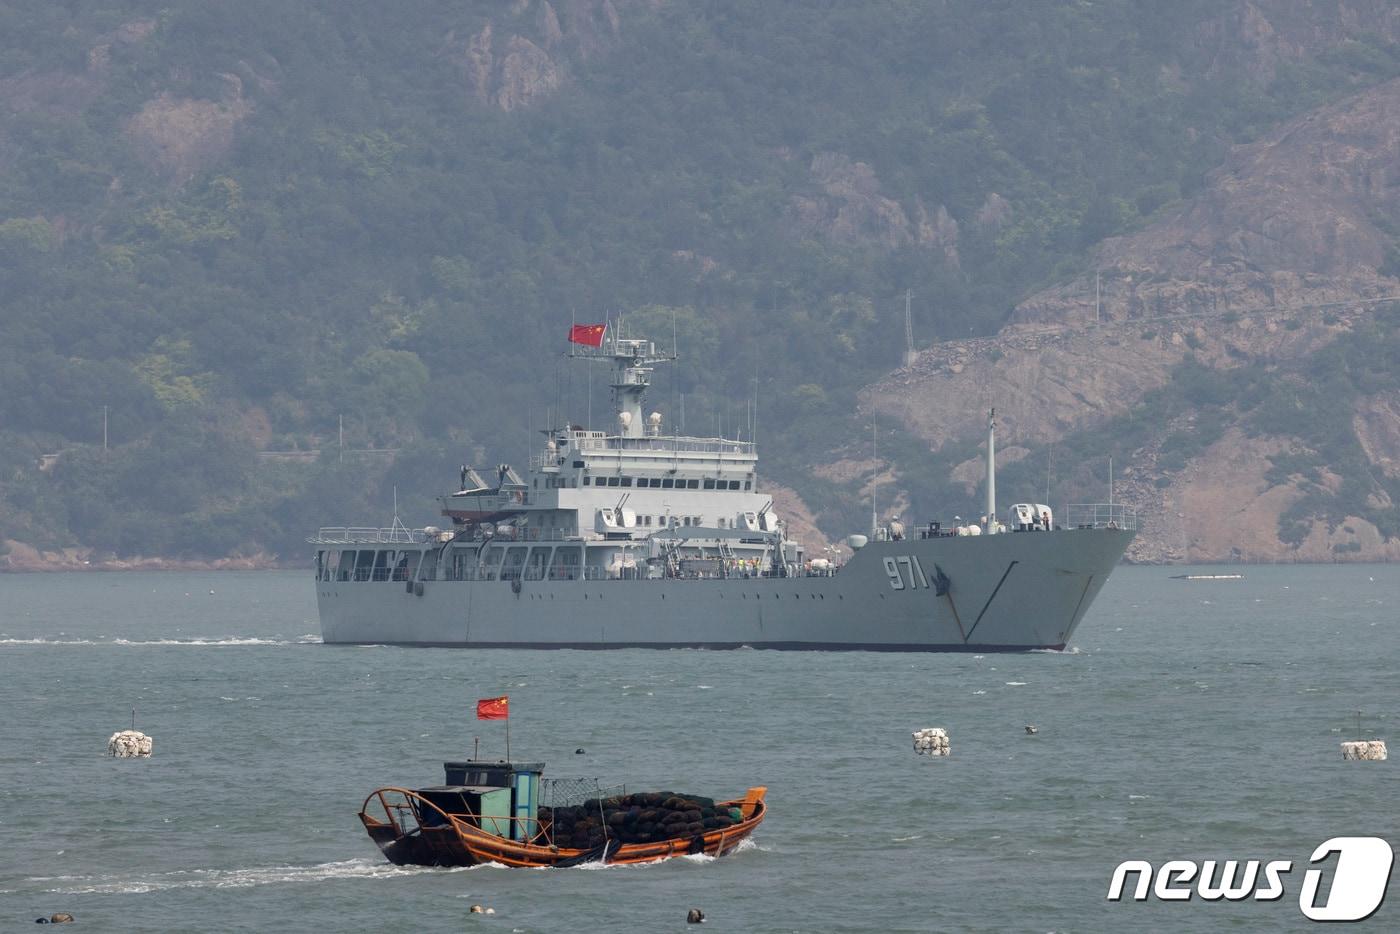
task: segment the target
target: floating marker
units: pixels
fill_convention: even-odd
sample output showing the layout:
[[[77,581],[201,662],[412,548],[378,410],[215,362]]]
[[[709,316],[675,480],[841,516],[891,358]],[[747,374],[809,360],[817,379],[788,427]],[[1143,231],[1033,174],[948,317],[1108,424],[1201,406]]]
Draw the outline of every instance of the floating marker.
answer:
[[[1344,760],[1373,761],[1385,761],[1388,755],[1385,741],[1381,740],[1345,741],[1340,744]]]
[[[919,755],[940,756],[950,756],[950,740],[946,728],[926,728],[912,733],[914,749]]]
[[[108,752],[110,756],[123,758],[134,757],[150,757],[152,753],[152,738],[141,732],[134,730],[126,730],[115,733],[110,737],[108,745]]]

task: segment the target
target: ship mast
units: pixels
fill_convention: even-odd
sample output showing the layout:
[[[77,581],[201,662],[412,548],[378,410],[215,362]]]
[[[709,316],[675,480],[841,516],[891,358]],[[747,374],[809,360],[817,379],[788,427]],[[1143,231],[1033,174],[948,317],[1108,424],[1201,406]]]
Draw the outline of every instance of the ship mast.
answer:
[[[572,348],[570,356],[587,360],[609,360],[612,365],[611,389],[613,406],[617,416],[618,436],[638,439],[646,434],[648,426],[643,417],[643,402],[650,383],[650,375],[656,363],[671,362],[677,359],[676,352],[664,353],[659,351],[653,341],[634,338],[624,338],[610,332],[597,352],[592,353]]]
[[[995,476],[995,408],[989,411],[986,468],[986,494],[987,534],[994,534],[996,530],[996,499]]]

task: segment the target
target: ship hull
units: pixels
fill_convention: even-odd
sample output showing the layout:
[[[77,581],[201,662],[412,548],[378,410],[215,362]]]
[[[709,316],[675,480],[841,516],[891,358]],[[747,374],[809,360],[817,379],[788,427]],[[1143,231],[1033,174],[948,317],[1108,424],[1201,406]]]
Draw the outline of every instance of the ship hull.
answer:
[[[401,582],[317,582],[323,641],[329,644],[379,644],[481,648],[763,648],[797,650],[942,651],[1017,651],[1064,648],[1134,535],[1123,529],[1097,528],[871,542],[830,576],[705,579],[522,581],[426,581],[407,587]]]

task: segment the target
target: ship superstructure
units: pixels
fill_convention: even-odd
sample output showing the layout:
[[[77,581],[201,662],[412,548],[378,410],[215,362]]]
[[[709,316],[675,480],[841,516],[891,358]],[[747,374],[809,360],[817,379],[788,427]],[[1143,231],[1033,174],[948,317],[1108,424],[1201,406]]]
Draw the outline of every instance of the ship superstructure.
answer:
[[[806,555],[802,544],[789,538],[771,497],[760,489],[754,441],[666,434],[660,412],[642,413],[653,366],[674,359],[649,340],[601,335],[597,347],[574,355],[610,363],[615,428],[604,432],[573,424],[547,429],[524,478],[504,463],[486,474],[464,465],[458,490],[439,500],[451,527],[323,528],[313,539],[323,641],[491,647],[702,647],[857,648],[896,650],[1022,649],[1062,647],[1131,539],[1136,519],[1127,507],[1072,507],[1068,528],[1055,525],[1047,506],[1019,503],[1009,511],[1010,526],[998,522],[992,493],[985,522],[944,531],[936,522],[909,535],[897,521],[848,539],[855,552],[844,564]],[[989,492],[994,489],[991,429],[989,425]]]

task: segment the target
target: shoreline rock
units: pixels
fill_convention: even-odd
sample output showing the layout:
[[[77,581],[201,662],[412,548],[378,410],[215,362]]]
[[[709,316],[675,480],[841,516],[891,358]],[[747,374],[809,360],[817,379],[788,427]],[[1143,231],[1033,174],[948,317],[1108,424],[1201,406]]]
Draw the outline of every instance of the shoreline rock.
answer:
[[[0,555],[0,573],[60,572],[79,571],[107,572],[124,571],[198,571],[302,569],[309,566],[309,561],[284,561],[276,555],[261,552],[246,556],[230,556],[213,559],[189,559],[160,556],[137,556],[123,558],[108,554],[100,554],[87,547],[73,547],[54,550],[42,550],[26,543],[13,540],[4,540],[4,553]]]

